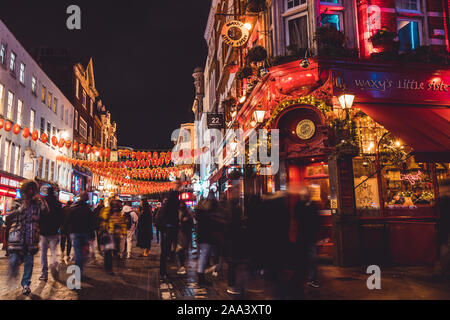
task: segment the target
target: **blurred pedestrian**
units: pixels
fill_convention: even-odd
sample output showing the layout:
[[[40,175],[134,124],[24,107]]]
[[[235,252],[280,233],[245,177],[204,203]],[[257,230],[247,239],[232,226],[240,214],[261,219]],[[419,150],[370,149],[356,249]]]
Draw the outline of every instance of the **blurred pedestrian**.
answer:
[[[135,211],[132,209],[130,201],[126,201],[122,209],[122,215],[126,222],[127,228],[127,236],[121,239],[121,247],[124,250],[121,252],[122,258],[130,259],[132,251],[133,237],[135,232],[138,221],[138,217]]]
[[[142,256],[147,258],[150,254],[151,244],[153,237],[153,219],[150,207],[147,200],[145,198],[141,200],[141,206],[140,204],[141,212],[138,220],[137,227],[137,247],[144,249]]]
[[[157,225],[156,221],[156,217],[158,214],[158,213],[161,208],[161,207],[154,209],[152,215],[153,213],[153,222],[155,229],[156,236],[157,242],[158,245],[160,242],[160,232],[159,225]]]
[[[41,212],[39,223],[40,233],[41,264],[42,272],[39,280],[46,281],[48,280],[48,263],[47,254],[49,247],[51,254],[51,261],[50,268],[53,278],[57,279],[58,273],[57,249],[59,241],[59,236],[58,232],[63,222],[64,218],[62,206],[56,196],[56,192],[52,186],[48,186],[47,193],[43,200],[46,209]]]
[[[186,274],[186,269],[185,265],[191,243],[192,237],[193,218],[193,214],[184,202],[180,201],[179,210],[178,209],[179,219],[179,224],[178,231],[176,252],[178,257],[178,265],[179,263],[177,274],[182,275]]]
[[[207,199],[200,201],[196,208],[197,229],[198,247],[200,252],[197,269],[198,286],[204,286],[209,284],[206,280],[205,275],[205,271],[211,255],[214,251],[219,252],[218,248],[223,248],[225,220],[223,218],[223,214],[220,209],[219,203],[211,190]]]
[[[97,241],[97,249],[101,254],[101,249],[98,231],[100,222],[100,214],[101,210],[105,207],[103,199],[100,199],[96,207],[93,211],[94,216],[95,234]]]
[[[181,183],[178,179],[176,182],[175,190],[170,192],[166,203],[162,207],[157,216],[157,223],[161,231],[161,244],[160,267],[160,275],[162,279],[166,279],[168,275],[167,270],[167,263],[168,257],[171,261],[175,261],[175,248],[177,239],[179,198],[179,191],[181,187]]]
[[[120,255],[121,249],[121,240],[127,236],[127,229],[126,222],[121,213],[122,209],[122,204],[120,200],[112,199],[109,202],[109,207],[103,208],[100,214],[100,223],[101,245],[103,246],[104,256],[104,263],[105,271],[109,274],[114,276],[113,267],[114,262],[116,262],[117,271],[120,273],[123,267]]]
[[[302,272],[306,273],[307,285],[314,288],[318,288],[319,284],[317,280],[317,237],[319,232],[320,224],[319,208],[311,199],[310,191],[306,186],[299,189],[299,200],[296,204],[295,209],[295,214],[297,215],[298,223],[298,230],[297,241],[300,252],[304,255],[304,263]]]
[[[75,254],[75,263],[80,269],[82,271],[89,255],[89,239],[94,229],[94,216],[88,204],[88,193],[84,191],[79,194],[79,200],[72,205],[70,210],[68,222],[70,237]]]
[[[60,232],[61,240],[60,238],[61,259],[61,263],[64,261],[66,265],[68,265],[70,260],[71,260],[71,252],[72,246],[70,238],[70,234],[68,225],[70,212],[73,202],[69,200],[63,208],[63,220],[62,224],[60,228]]]
[[[33,271],[34,255],[39,251],[39,220],[41,212],[45,209],[43,203],[37,195],[38,191],[38,187],[35,181],[31,180],[25,180],[20,187],[22,198],[15,200],[9,213],[6,217],[6,223],[10,228],[8,241],[9,263],[9,268],[8,279],[11,281],[17,277],[20,264],[24,261],[24,269],[21,283],[22,287],[22,293],[28,296],[31,292],[30,286]]]

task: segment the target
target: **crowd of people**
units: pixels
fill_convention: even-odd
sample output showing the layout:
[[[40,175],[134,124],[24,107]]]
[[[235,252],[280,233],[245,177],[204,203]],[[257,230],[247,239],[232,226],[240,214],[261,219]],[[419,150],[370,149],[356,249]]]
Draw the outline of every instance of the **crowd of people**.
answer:
[[[96,251],[103,256],[105,272],[114,276],[114,269],[120,273],[123,269],[123,260],[131,258],[134,234],[138,232],[137,246],[144,249],[143,257],[149,256],[153,237],[153,216],[147,199],[142,199],[141,204],[137,211],[132,209],[131,202],[123,203],[115,197],[108,199],[108,205],[101,199],[93,210],[90,205],[88,193],[84,191],[78,195],[75,202],[69,202],[63,207],[57,197],[57,190],[49,184],[45,194],[39,193],[38,184],[32,180],[27,180],[22,183],[20,190],[21,197],[15,200],[4,222],[8,230],[5,243],[9,260],[9,270],[8,274],[9,284],[13,284],[18,275],[20,264],[25,264],[21,282],[23,295],[28,295],[32,292],[30,288],[34,265],[34,257],[40,250],[41,274],[38,280],[47,281],[49,270],[52,276],[57,280],[59,275],[59,266],[63,263],[68,265],[72,262],[79,267],[81,276],[86,264],[90,261],[95,263]],[[50,248],[50,265],[48,261],[48,252]]]
[[[305,284],[315,288],[319,287],[317,279],[317,254],[316,243],[320,225],[318,207],[311,199],[308,187],[302,187],[286,192],[279,192],[264,198],[255,196],[248,200],[246,214],[244,215],[237,188],[233,188],[228,195],[228,199],[218,200],[212,190],[206,199],[201,200],[192,212],[179,198],[177,191],[171,191],[156,214],[155,221],[161,233],[160,278],[168,279],[167,263],[176,263],[178,267],[177,275],[186,275],[186,261],[192,238],[192,230],[196,232],[197,256],[191,256],[197,259],[197,284],[201,287],[208,287],[218,274],[227,268],[228,294],[241,295],[247,290],[246,286],[262,275],[265,285],[263,290],[274,298],[278,299],[303,297],[303,289]]]

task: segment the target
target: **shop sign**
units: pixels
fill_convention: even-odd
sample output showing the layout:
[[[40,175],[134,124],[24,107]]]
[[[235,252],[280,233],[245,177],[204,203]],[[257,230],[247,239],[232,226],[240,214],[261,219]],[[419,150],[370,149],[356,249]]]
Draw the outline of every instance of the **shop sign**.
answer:
[[[357,103],[375,99],[386,100],[392,100],[401,102],[416,103],[421,103],[432,102],[435,104],[443,104],[447,105],[450,97],[450,75],[443,74],[401,73],[379,72],[371,71],[349,70],[344,70],[342,74],[345,85],[348,91],[355,94]]]
[[[228,22],[223,26],[221,34],[222,34],[223,40],[226,44],[235,47],[240,47],[246,44],[249,39],[249,30],[244,27],[244,22],[233,20]]]
[[[225,127],[224,124],[224,117],[223,113],[208,113],[207,116],[207,125],[208,129],[222,129]]]
[[[1,185],[16,189],[19,188],[20,182],[20,181],[10,178],[3,176],[1,176],[0,179],[0,185]]]

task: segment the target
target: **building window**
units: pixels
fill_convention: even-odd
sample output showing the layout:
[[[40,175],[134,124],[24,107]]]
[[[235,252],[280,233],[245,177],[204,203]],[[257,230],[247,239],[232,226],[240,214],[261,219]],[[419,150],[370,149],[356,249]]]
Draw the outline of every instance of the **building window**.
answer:
[[[17,109],[17,119],[16,121],[19,126],[22,126],[22,116],[23,102],[22,100],[18,100]]]
[[[90,99],[90,115],[93,116],[93,100]]]
[[[44,118],[42,117],[41,116],[40,123],[40,134],[42,135],[45,131],[45,123],[46,123]]]
[[[11,141],[5,140],[4,150],[3,157],[4,160],[3,165],[3,170],[9,172],[10,164],[10,157]]]
[[[46,159],[45,161],[44,174],[43,178],[48,180],[49,172],[49,159]]]
[[[306,2],[306,0],[287,0],[287,9],[289,9],[293,8],[302,4],[305,4]]]
[[[57,113],[57,98],[55,97],[53,101],[53,112],[56,113]]]
[[[0,84],[0,114],[3,114],[4,100],[4,88],[5,88],[3,84]]]
[[[19,175],[20,173],[20,148],[19,146],[15,146],[15,151],[14,160],[15,158],[14,167],[14,174]]]
[[[46,132],[48,137],[49,135],[50,137],[51,131],[51,123],[47,121]],[[48,143],[50,139],[48,139],[47,141]]]
[[[82,104],[86,109],[86,104],[87,96],[85,91],[84,90],[83,88],[82,95]]]
[[[25,64],[23,63],[21,63],[20,66],[19,81],[23,84],[25,84]]]
[[[65,112],[64,118],[65,116],[65,123],[67,126],[68,122],[68,110],[66,107],[64,112]]]
[[[31,90],[32,88],[32,93],[36,95],[37,86],[37,82],[35,77],[33,75],[32,79]]]
[[[79,131],[80,135],[86,139],[87,139],[87,124],[81,116],[79,120],[80,121],[79,126]]]
[[[308,37],[307,16],[306,12],[301,14],[297,15],[287,18],[287,31],[288,45],[293,48],[298,49],[308,49]]]
[[[13,93],[9,91],[8,94],[8,100],[7,111],[7,115],[6,115],[8,119],[12,121],[13,114],[14,110],[13,109],[14,95]]]
[[[414,11],[418,11],[420,10],[419,1],[417,0],[396,0],[396,8],[402,10]]]
[[[411,51],[409,50],[414,50],[420,46],[421,39],[420,32],[420,21],[414,20],[410,20],[398,19],[397,26],[398,36],[400,47],[400,52]]]
[[[15,68],[16,54],[13,52],[11,52],[10,59],[10,71],[14,73],[15,72]]]
[[[54,175],[55,165],[54,161],[51,161],[50,173],[50,177],[49,179],[50,181],[54,181]]]
[[[321,26],[333,26],[339,31],[341,31],[343,29],[342,22],[342,17],[341,13],[335,13],[331,14],[321,14]]]
[[[49,109],[53,108],[52,107],[52,95],[49,91],[48,95],[48,99],[47,104]]]
[[[4,65],[6,61],[6,45],[3,43],[1,43],[0,52],[0,63]]]
[[[43,157],[39,157],[38,164],[38,169],[37,176],[41,178],[42,178],[43,161]]]
[[[74,123],[74,129],[78,131],[78,111],[75,110]]]
[[[92,127],[89,127],[89,140],[88,138],[89,143],[93,144],[92,143]]]
[[[79,81],[80,80],[76,79],[76,83],[75,94],[76,98],[79,98]]]
[[[44,86],[42,86],[41,93],[41,100],[45,105],[46,91],[46,87]]]
[[[35,111],[32,109],[31,108],[30,115],[30,121],[29,125],[31,134],[34,131],[35,127],[34,128],[35,116]]]

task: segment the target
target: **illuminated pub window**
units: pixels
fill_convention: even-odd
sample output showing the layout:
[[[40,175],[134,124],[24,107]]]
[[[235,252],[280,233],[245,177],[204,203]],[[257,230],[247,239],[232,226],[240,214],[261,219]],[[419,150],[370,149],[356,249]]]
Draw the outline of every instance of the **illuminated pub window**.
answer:
[[[304,49],[308,48],[308,36],[307,15],[303,13],[302,14],[287,18],[287,25],[289,40],[289,46],[298,49]]]
[[[400,47],[400,51],[403,52],[417,49],[420,45],[420,22],[415,20],[411,20],[399,19],[397,25],[398,36]]]
[[[339,31],[343,30],[342,29],[342,23],[341,25],[342,18],[340,13],[335,13],[337,14],[321,14],[321,18],[320,23],[321,21],[321,26],[333,26]]]
[[[330,209],[329,192],[330,192],[329,183],[329,177],[328,164],[321,162],[306,167],[305,180],[307,184],[311,191],[311,196],[312,200],[318,202],[322,210],[326,209]]]

